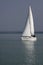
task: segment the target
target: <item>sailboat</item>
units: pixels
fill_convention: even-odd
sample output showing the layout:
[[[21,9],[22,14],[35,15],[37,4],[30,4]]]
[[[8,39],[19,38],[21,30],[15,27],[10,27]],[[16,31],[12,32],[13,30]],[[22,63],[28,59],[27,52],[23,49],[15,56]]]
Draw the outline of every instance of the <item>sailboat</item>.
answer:
[[[32,12],[31,6],[29,6],[29,16],[27,20],[27,24],[26,25],[23,33],[21,37],[22,40],[25,40],[36,41],[37,39],[35,35],[34,28],[34,24]]]

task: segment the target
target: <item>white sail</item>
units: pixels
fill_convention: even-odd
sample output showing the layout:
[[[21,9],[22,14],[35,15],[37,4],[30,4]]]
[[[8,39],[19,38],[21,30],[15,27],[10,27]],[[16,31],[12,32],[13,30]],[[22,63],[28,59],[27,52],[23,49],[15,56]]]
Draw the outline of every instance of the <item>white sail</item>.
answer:
[[[24,31],[22,35],[23,36],[31,36],[30,29],[29,18],[29,16],[27,22],[27,23]]]
[[[31,35],[34,35],[34,26],[33,17],[32,13],[31,6],[29,6],[29,19],[30,25]]]

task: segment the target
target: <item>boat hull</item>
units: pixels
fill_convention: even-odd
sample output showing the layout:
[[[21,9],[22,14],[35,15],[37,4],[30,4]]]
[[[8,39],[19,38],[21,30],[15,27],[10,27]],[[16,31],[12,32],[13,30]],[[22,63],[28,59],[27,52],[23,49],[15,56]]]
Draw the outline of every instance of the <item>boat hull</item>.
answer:
[[[35,37],[21,37],[21,40],[27,40],[32,41],[36,41],[38,39]]]

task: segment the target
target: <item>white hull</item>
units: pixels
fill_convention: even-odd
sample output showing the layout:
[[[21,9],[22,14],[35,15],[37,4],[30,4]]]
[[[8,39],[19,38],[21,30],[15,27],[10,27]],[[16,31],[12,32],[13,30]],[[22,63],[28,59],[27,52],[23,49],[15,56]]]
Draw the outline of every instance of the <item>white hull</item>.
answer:
[[[38,39],[35,37],[21,37],[21,40],[27,40],[32,41],[36,41]]]

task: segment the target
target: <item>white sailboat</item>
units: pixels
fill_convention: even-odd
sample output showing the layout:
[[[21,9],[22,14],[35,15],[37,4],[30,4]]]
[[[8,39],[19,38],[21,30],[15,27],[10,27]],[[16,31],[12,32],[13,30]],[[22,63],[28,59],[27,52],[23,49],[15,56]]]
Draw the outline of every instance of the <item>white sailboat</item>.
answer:
[[[29,15],[26,26],[21,38],[22,40],[26,40],[35,41],[38,39],[35,37],[34,29],[34,25],[32,12],[31,7],[32,6],[29,6]]]

